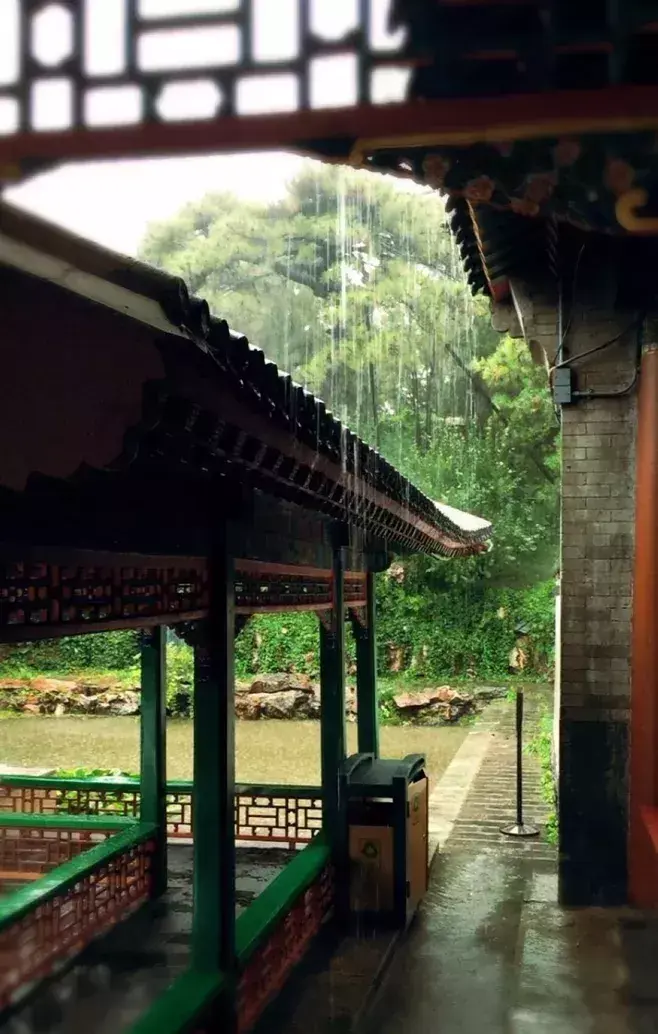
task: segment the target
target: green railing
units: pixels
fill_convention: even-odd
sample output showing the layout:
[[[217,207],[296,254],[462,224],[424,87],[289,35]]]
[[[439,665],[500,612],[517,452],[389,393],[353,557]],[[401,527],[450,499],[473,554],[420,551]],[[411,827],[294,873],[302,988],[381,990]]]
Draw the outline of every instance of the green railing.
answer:
[[[70,849],[74,842],[81,853],[7,898],[0,908],[0,956],[8,957],[18,949],[5,941],[29,938],[32,964],[22,970],[19,982],[3,988],[5,974],[0,970],[0,1011],[23,987],[46,975],[149,896],[148,855],[157,828],[139,822],[139,781],[126,779],[63,779],[15,775],[0,779],[0,828],[48,832],[48,843],[57,845],[56,831],[61,831]],[[236,836],[239,840],[284,841],[305,846],[236,921],[236,960],[238,983],[234,1007],[240,1032],[249,1029],[280,987],[315,935],[332,904],[333,882],[329,848],[319,828],[322,820],[320,788],[308,787],[239,785],[236,789]],[[189,971],[181,976],[134,1028],[135,1034],[194,1032],[211,1013],[227,988],[236,986],[220,973]],[[168,823],[170,836],[189,836],[193,831],[191,782],[168,783],[168,807],[189,807],[189,814]],[[68,911],[70,930],[59,922],[62,907]],[[101,836],[108,837],[101,844],[89,842]]]
[[[271,932],[289,913],[296,900],[313,884],[330,860],[330,849],[327,845],[324,835],[320,835],[291,861],[236,920],[236,953],[239,966],[243,968],[269,936]]]
[[[137,779],[111,778],[80,779],[15,775],[0,777],[0,815],[8,813],[100,815],[114,814],[134,819],[139,818],[140,798],[140,785]],[[237,840],[287,844],[293,846],[309,843],[322,827],[322,808],[321,789],[316,786],[296,786],[239,784],[236,788],[235,805],[235,831]],[[169,839],[188,839],[193,836],[193,783],[188,781],[172,781],[167,783],[167,831]]]
[[[180,976],[131,1029],[130,1034],[193,1034],[200,1029],[200,1025],[209,1020],[213,1009],[217,1007],[221,995],[226,992],[227,984],[225,976],[221,972],[209,973],[189,970]]]
[[[156,831],[155,825],[135,822],[119,817],[91,817],[15,815],[0,815],[0,835],[7,838],[7,830],[48,831],[50,841],[58,831],[70,844],[70,837],[77,832],[106,837],[101,842],[90,844],[87,840],[83,851],[44,874],[37,881],[14,891],[0,902],[0,1011],[16,1001],[23,991],[49,975],[99,935],[103,934],[147,899],[150,891],[150,856]]]
[[[322,834],[297,855],[236,921],[237,1000],[232,1004],[237,1016],[238,1031],[247,1031],[277,993],[319,929],[332,905],[333,887],[329,848]],[[214,974],[189,970],[174,982],[168,990],[131,1029],[131,1034],[189,1034],[202,1029],[230,985],[225,974],[218,972]],[[265,951],[268,955],[267,965],[263,964]]]

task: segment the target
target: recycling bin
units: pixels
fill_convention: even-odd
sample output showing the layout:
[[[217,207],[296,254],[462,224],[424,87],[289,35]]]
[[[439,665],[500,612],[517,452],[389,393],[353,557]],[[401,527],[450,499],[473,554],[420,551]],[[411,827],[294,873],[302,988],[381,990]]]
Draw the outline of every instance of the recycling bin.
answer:
[[[346,905],[352,918],[371,919],[377,923],[402,927],[409,923],[426,891],[428,883],[428,782],[425,758],[421,755],[409,755],[402,760],[380,759],[371,754],[354,754],[343,763],[340,779],[340,797],[344,838],[343,850],[348,860],[345,872],[349,901]]]

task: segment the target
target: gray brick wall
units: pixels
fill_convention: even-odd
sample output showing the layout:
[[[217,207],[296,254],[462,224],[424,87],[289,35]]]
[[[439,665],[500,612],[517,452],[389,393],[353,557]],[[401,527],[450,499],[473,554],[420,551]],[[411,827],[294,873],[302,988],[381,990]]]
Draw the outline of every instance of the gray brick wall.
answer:
[[[603,903],[624,900],[626,892],[628,725],[629,718],[635,470],[636,394],[632,391],[619,398],[583,400],[562,408],[561,589],[560,645],[556,681],[559,735],[560,884],[562,900],[572,904]],[[565,358],[571,359],[625,331],[618,343],[573,365],[577,391],[616,392],[633,382],[636,359],[632,313],[617,314],[583,299],[568,328]],[[554,362],[558,335],[555,299],[548,294],[515,283],[515,306],[523,332],[533,353],[551,366]]]
[[[561,558],[562,600],[560,691],[563,718],[570,721],[629,721],[632,578],[634,523],[636,396],[634,391],[620,398],[584,400],[562,409],[562,539]],[[634,375],[636,355],[630,331],[615,345],[574,365],[578,390],[617,391],[631,383]],[[612,321],[605,312],[582,313],[569,337],[570,357],[604,342],[629,325],[629,315]]]

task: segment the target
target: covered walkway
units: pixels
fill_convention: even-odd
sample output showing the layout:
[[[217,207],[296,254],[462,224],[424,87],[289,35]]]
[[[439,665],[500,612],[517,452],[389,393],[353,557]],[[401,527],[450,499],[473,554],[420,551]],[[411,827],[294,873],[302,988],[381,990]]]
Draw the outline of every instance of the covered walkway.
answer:
[[[49,982],[0,1026],[8,1034],[18,1034],[27,1030],[39,1034],[114,1034],[129,1029],[171,984],[186,971],[190,963],[193,905],[193,849],[191,844],[170,843],[168,853],[168,887],[164,896],[147,904],[123,923],[119,924],[105,936],[93,942],[61,979]],[[240,915],[286,866],[292,856],[289,850],[257,847],[238,847],[236,853],[236,915]]]

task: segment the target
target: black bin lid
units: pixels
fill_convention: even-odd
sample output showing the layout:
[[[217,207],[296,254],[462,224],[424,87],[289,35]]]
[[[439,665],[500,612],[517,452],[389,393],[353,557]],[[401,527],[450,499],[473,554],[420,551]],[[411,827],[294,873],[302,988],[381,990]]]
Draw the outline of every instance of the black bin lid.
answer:
[[[391,794],[394,780],[403,779],[409,784],[425,776],[426,758],[419,754],[410,754],[402,759],[379,759],[368,753],[353,754],[343,762],[342,771],[350,795],[374,796]]]

